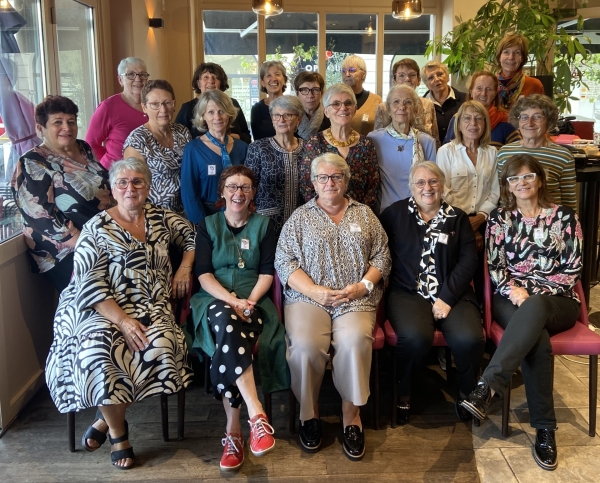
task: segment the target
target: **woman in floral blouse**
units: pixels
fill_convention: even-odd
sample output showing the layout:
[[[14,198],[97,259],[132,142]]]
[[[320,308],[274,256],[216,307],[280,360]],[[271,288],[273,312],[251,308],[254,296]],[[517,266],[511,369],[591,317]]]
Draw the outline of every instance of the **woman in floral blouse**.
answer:
[[[35,109],[36,128],[42,133],[43,142],[23,155],[19,160],[11,182],[14,198],[23,216],[23,231],[31,258],[33,271],[45,274],[60,293],[68,285],[73,269],[73,254],[77,240],[84,223],[101,211],[109,207],[111,199],[107,172],[95,158],[89,145],[84,141],[77,139],[78,128],[77,123],[78,107],[70,99],[60,96],[47,96]]]
[[[580,302],[573,288],[580,276],[582,247],[582,231],[575,211],[570,208],[552,203],[548,195],[545,170],[531,155],[516,155],[506,162],[501,173],[501,206],[490,214],[486,235],[488,263],[491,278],[496,290],[493,299],[493,317],[505,330],[501,342],[475,389],[463,403],[463,407],[480,419],[484,418],[492,396],[496,392],[501,394],[506,390],[516,369],[520,364],[525,384],[531,426],[537,429],[534,457],[539,466],[549,471],[557,468],[557,452],[555,439],[556,421],[552,391],[552,351],[548,333],[563,331],[573,327],[580,312]]]

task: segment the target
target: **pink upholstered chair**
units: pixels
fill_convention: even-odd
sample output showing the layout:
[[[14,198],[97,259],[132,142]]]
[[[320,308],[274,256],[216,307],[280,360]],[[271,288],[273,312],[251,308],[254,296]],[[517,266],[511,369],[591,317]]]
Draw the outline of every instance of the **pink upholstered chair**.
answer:
[[[575,290],[581,301],[581,307],[580,316],[572,329],[550,335],[553,355],[589,355],[589,435],[594,438],[596,427],[597,383],[598,370],[597,365],[600,352],[600,336],[589,329],[586,303],[581,282],[577,282]],[[484,289],[484,326],[487,334],[497,347],[504,332],[503,328],[493,320],[492,311],[492,285],[488,271],[487,260],[485,260]],[[511,388],[510,383],[503,397],[502,420],[502,435],[507,437],[509,432],[510,392]]]

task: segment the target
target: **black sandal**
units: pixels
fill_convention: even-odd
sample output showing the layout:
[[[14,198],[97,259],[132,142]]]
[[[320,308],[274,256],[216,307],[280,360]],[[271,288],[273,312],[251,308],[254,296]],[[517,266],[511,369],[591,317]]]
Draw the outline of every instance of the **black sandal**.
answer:
[[[93,452],[100,448],[105,442],[107,438],[107,434],[102,432],[94,427],[93,428],[93,424],[100,420],[105,420],[100,410],[98,408],[95,418],[94,422],[89,426],[83,435],[81,442],[84,449],[89,452]],[[98,443],[98,447],[94,448],[89,446],[87,443],[88,439],[94,440]]]
[[[118,469],[123,470],[129,470],[134,466],[134,462],[128,466],[121,466],[114,464],[122,459],[130,459],[134,460],[135,456],[134,457],[133,447],[127,448],[111,452],[111,461],[113,466]],[[123,442],[128,441],[129,437],[128,430],[128,424],[125,420],[125,433],[120,437],[114,439],[110,436],[110,432],[109,430],[108,437],[111,445]]]

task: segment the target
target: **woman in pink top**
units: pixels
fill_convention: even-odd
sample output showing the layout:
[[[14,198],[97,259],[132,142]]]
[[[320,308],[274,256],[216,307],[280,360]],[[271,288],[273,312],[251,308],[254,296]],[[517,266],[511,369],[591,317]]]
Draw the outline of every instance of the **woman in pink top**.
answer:
[[[149,77],[144,61],[135,57],[129,57],[122,60],[118,66],[118,81],[123,88],[123,92],[112,96],[101,102],[92,116],[85,139],[90,145],[96,157],[105,168],[109,169],[114,161],[123,159],[123,145],[127,137],[133,130],[147,122],[148,118],[143,112],[141,104],[141,92]]]

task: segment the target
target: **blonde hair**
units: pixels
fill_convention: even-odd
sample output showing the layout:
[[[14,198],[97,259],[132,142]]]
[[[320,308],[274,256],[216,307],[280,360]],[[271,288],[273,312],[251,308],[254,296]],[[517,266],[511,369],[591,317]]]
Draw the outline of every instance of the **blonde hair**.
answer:
[[[467,109],[470,108],[483,116],[485,121],[485,127],[484,131],[478,140],[479,146],[485,148],[491,143],[491,123],[488,111],[479,101],[470,100],[463,103],[460,107],[454,119],[454,125],[455,137],[452,142],[464,144],[463,134],[460,130],[460,122]]]

